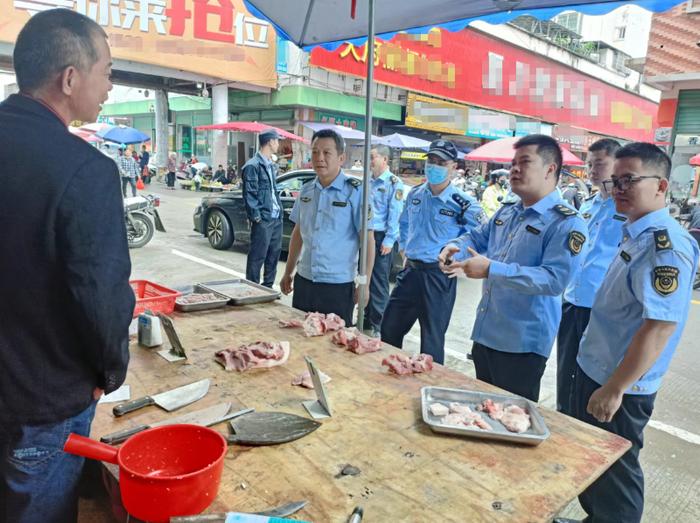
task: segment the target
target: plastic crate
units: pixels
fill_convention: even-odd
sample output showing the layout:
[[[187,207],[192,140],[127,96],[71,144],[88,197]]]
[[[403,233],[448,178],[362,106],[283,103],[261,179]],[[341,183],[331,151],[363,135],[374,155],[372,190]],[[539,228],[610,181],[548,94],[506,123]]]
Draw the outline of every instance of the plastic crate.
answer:
[[[146,280],[131,280],[130,284],[136,296],[136,302],[133,315],[135,317],[147,310],[154,312],[160,312],[164,314],[168,314],[174,311],[176,298],[182,293]]]

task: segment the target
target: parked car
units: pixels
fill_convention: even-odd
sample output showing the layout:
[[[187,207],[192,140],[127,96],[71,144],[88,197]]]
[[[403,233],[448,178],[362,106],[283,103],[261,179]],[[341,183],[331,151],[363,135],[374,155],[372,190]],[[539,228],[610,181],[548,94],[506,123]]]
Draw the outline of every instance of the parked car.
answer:
[[[234,190],[205,196],[194,212],[193,218],[195,231],[207,237],[211,246],[218,250],[228,250],[235,242],[250,243],[250,225],[246,214],[241,190]],[[295,201],[303,184],[315,178],[315,171],[308,169],[288,171],[277,178],[278,189],[280,193],[283,209],[283,223],[282,250],[287,253],[290,238],[294,225],[289,218]],[[398,246],[394,246],[392,274],[401,271],[403,261],[398,251]]]

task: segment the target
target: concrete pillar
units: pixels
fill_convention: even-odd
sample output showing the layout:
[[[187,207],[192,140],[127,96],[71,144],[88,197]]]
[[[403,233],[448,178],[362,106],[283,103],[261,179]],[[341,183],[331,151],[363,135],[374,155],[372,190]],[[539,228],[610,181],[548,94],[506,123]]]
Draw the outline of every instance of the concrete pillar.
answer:
[[[223,123],[227,123],[229,115],[228,87],[227,84],[213,85],[212,92],[212,120],[214,124]],[[212,168],[215,170],[219,164],[223,165],[225,169],[228,163],[228,132],[215,130],[213,133],[212,156]]]
[[[155,139],[156,153],[156,163],[158,170],[158,174],[164,172],[167,165],[169,141],[168,124],[168,118],[169,108],[167,91],[163,90],[155,90],[155,121],[156,135]]]

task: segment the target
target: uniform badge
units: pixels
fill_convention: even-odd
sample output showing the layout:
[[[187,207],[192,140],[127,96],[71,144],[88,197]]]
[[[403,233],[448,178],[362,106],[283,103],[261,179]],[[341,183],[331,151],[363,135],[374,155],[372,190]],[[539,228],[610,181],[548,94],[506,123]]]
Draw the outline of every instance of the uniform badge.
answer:
[[[527,225],[526,228],[527,231],[536,235],[539,235],[541,231],[538,229],[530,225]]]
[[[582,215],[584,219],[588,219],[591,218],[592,214],[590,213],[585,213]]]
[[[300,200],[305,203],[309,202],[311,201],[311,197],[301,197]]]
[[[624,261],[629,263],[631,260],[631,256],[627,253],[624,251],[620,251],[620,256]]]
[[[654,232],[654,235],[656,251],[671,250],[673,247],[672,242],[671,242],[666,229],[662,229]]]
[[[585,236],[581,233],[577,231],[572,231],[569,235],[568,243],[568,247],[570,251],[574,256],[580,253],[584,244],[586,240]]]
[[[416,198],[412,199],[412,204],[415,205],[419,205],[421,202],[421,200]]]
[[[494,221],[495,225],[499,226],[503,225],[504,222],[503,221],[499,219],[495,219]]]
[[[557,204],[554,208],[556,211],[563,215],[567,217],[576,215],[577,213],[578,212],[562,204]]]
[[[401,201],[403,200],[403,196],[404,194],[402,189],[397,189],[395,193],[395,196],[396,200]]]
[[[341,201],[333,201],[332,204],[332,206],[337,207],[345,207],[349,204],[347,202]]]
[[[384,187],[380,187],[376,189],[378,190],[376,191],[381,192],[386,192],[386,189]]]
[[[440,208],[439,214],[447,216],[452,217],[456,216],[457,213],[455,211],[447,209],[442,208],[441,210]]]
[[[655,290],[662,296],[668,296],[677,290],[678,286],[678,279],[679,269],[669,266],[658,266],[653,269],[653,285]]]
[[[613,219],[620,221],[626,221],[627,219],[626,217],[621,215],[615,214],[614,216],[613,214]]]

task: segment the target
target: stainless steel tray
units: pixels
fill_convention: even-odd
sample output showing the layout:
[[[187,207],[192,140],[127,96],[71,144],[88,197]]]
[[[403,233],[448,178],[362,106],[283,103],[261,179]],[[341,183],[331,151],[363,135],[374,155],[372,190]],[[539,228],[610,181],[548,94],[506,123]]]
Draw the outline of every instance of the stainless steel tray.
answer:
[[[203,287],[210,290],[229,297],[229,303],[236,305],[246,305],[273,301],[280,298],[280,293],[269,288],[242,278],[237,278],[233,279],[199,283]],[[239,297],[241,292],[250,290],[256,291],[256,295],[243,297]]]
[[[191,304],[183,304],[179,303],[177,298],[175,304],[175,308],[180,312],[188,312],[215,309],[218,308],[225,307],[229,301],[229,297],[218,292],[207,288],[199,284],[195,284],[185,294],[184,291],[182,297],[183,297],[189,294],[205,294],[212,293],[216,295],[219,299],[206,302]]]
[[[430,426],[433,431],[483,439],[496,440],[533,445],[538,445],[548,438],[550,434],[544,420],[535,403],[522,397],[457,389],[437,387],[422,387],[421,392],[421,401],[422,415],[424,422]],[[498,421],[494,420],[485,413],[478,412],[475,408],[486,399],[490,399],[496,402],[502,402],[506,405],[516,405],[527,410],[531,418],[531,427],[525,433],[514,433],[509,431]],[[487,431],[472,427],[465,426],[461,427],[443,424],[440,416],[434,416],[429,409],[429,405],[438,402],[447,406],[451,401],[467,405],[475,412],[479,413],[485,421],[491,425],[493,431]]]

